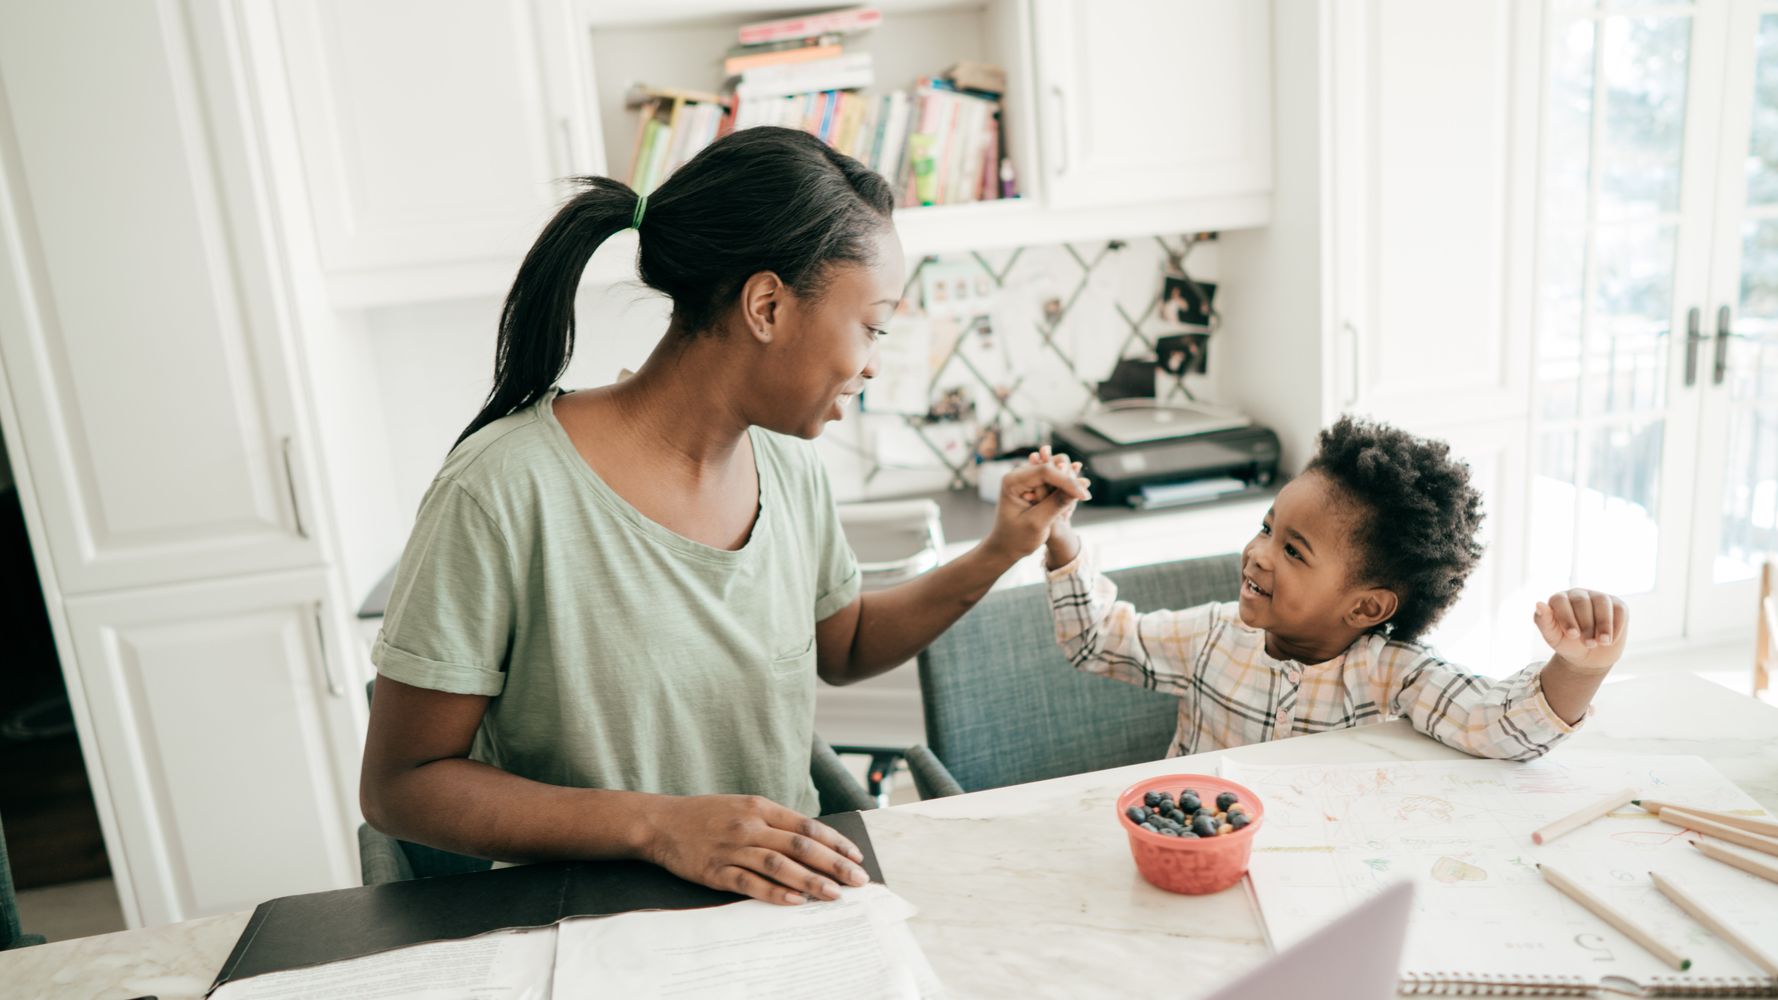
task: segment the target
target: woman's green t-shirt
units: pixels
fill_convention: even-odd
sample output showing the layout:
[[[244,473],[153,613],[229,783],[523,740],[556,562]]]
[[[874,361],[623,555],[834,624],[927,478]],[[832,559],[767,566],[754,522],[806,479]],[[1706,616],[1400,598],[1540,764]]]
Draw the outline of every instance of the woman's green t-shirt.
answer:
[[[470,757],[547,784],[677,794],[756,793],[812,816],[819,804],[808,772],[816,692],[814,624],[849,604],[860,592],[856,561],[840,530],[825,472],[809,443],[756,428],[750,431],[759,480],[759,513],[747,544],[733,552],[691,541],[648,519],[611,490],[582,459],[553,414],[555,393],[478,431],[454,450],[426,495],[402,559],[372,658],[380,674],[406,684],[449,692],[492,696]]]

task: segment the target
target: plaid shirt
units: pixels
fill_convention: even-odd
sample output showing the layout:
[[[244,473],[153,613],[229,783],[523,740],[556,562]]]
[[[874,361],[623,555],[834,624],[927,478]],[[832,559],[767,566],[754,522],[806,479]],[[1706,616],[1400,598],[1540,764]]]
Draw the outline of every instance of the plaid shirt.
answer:
[[[1116,585],[1099,573],[1085,547],[1072,563],[1049,573],[1049,592],[1057,638],[1075,668],[1179,697],[1178,724],[1167,756],[1178,756],[1407,717],[1417,731],[1474,756],[1520,760],[1537,759],[1575,730],[1552,711],[1544,697],[1536,662],[1504,680],[1489,679],[1443,661],[1421,646],[1364,634],[1339,656],[1313,666],[1274,658],[1265,652],[1265,632],[1242,624],[1236,602],[1206,604],[1187,609],[1139,613],[1131,603],[1116,601]]]

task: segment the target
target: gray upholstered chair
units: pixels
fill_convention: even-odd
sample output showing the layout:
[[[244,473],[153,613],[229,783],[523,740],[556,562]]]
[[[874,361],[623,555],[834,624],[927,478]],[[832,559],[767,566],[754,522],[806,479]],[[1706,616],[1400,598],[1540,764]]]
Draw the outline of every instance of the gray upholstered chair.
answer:
[[[365,886],[417,878],[488,870],[492,862],[396,839],[362,823],[358,829],[362,879]],[[833,749],[817,734],[812,748],[810,770],[823,814],[876,808],[877,803],[845,766]],[[367,699],[373,696],[375,679],[366,684]]]
[[[4,835],[0,832],[0,950],[44,943],[44,936],[22,933],[17,898],[11,871]]]
[[[909,769],[922,796],[926,798],[1028,782],[1157,759],[1165,755],[1176,725],[1178,702],[1174,697],[1073,670],[1055,640],[1046,587],[1041,583],[991,593],[918,657],[928,746],[909,750]],[[1231,554],[1164,563],[1111,572],[1121,598],[1142,610],[1185,607],[1238,597],[1240,556]]]

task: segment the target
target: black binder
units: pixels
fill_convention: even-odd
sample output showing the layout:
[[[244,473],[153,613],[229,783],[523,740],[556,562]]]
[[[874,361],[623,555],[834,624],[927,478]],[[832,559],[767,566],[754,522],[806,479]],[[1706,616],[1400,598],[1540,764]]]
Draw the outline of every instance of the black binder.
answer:
[[[687,882],[656,866],[638,861],[580,861],[543,863],[458,875],[443,876],[278,898],[259,904],[207,994],[230,981],[355,958],[431,941],[463,939],[496,930],[548,926],[568,917],[609,915],[638,910],[703,908],[737,901],[746,897]],[[855,844],[863,855],[863,866],[873,882],[885,882],[860,813],[846,812],[820,818]]]

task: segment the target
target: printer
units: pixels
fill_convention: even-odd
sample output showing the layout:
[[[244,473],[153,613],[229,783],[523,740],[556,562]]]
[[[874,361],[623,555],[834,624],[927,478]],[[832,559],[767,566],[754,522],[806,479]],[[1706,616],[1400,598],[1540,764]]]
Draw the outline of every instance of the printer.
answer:
[[[1073,425],[1054,432],[1054,448],[1083,463],[1083,474],[1092,479],[1093,503],[1147,508],[1199,502],[1253,491],[1270,485],[1277,474],[1280,452],[1278,437],[1270,429],[1249,424],[1167,437],[1148,437],[1119,443],[1084,425]]]

